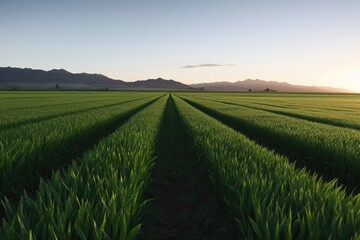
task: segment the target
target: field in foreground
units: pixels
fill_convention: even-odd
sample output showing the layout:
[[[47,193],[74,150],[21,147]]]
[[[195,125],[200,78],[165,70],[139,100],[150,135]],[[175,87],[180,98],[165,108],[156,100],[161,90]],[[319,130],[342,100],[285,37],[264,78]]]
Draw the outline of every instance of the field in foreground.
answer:
[[[330,239],[360,239],[360,95],[253,93],[218,93],[110,92],[1,92],[0,98],[0,197],[3,203],[0,212],[1,224],[0,239]]]

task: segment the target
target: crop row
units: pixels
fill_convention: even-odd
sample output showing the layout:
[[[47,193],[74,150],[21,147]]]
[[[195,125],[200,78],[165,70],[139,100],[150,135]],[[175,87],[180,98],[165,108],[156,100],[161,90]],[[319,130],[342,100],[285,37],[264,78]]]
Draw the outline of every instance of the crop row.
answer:
[[[31,108],[37,108],[50,105],[49,106],[53,105],[74,103],[84,101],[104,99],[100,95],[90,94],[68,93],[63,92],[59,93],[55,92],[49,93],[43,92],[41,93],[37,92],[33,93],[23,92],[17,93],[2,93],[1,95],[2,105],[0,106],[0,110],[3,111],[19,110]]]
[[[15,129],[11,129],[0,132],[0,192],[6,195],[14,191],[17,192],[27,185],[36,185],[40,175],[41,176],[49,175],[51,170],[68,163],[73,157],[78,155],[115,129],[124,121],[133,114],[148,105],[155,100],[155,96],[149,99],[142,99],[118,105],[66,116],[31,124],[24,125]]]
[[[355,129],[360,130],[360,124],[358,120],[360,112],[351,112],[345,109],[341,110],[333,111],[325,111],[322,109],[307,107],[306,108],[300,104],[295,107],[281,107],[269,104],[261,104],[257,102],[249,102],[243,101],[238,98],[224,100],[220,98],[212,100],[223,103],[228,104],[236,105],[253,109],[261,110],[282,115],[293,117],[316,122],[337,126],[351,128]],[[343,115],[346,114],[346,117]]]
[[[118,100],[132,98],[134,94],[133,92],[123,92],[119,93],[107,92],[66,92],[60,91],[62,92],[29,92],[9,93],[3,92],[0,96],[1,101],[0,110],[2,113],[10,111],[26,110],[43,108],[52,107],[62,106],[62,105],[66,106],[74,104],[81,104],[82,102],[110,100]],[[139,97],[146,96],[154,96],[158,93],[153,93],[145,92],[143,93],[139,92],[135,95]]]
[[[219,119],[240,131],[254,137],[261,142],[271,143],[272,147],[284,149],[292,155],[298,155],[301,161],[299,165],[304,165],[321,173],[325,176],[331,178],[336,177],[351,189],[359,187],[360,177],[360,132],[356,130],[326,125],[312,122],[253,109],[210,101],[188,98],[185,100],[193,105]]]
[[[252,94],[248,94],[248,96],[241,95],[231,95],[223,94],[225,95],[209,94],[191,94],[187,93],[182,95],[186,96],[200,98],[206,100],[212,100],[228,102],[236,104],[240,104],[267,107],[273,107],[284,110],[290,110],[288,109],[308,111],[310,113],[314,113],[318,112],[336,115],[344,111],[350,112],[352,114],[360,113],[360,104],[359,99],[355,97],[348,99],[344,96],[340,95],[330,96],[320,96],[312,94],[302,95],[296,98],[297,94],[292,94],[290,97],[286,94],[269,94],[262,97],[258,95],[252,96]]]
[[[6,214],[0,238],[9,239],[112,239],[129,240],[134,238],[140,229],[139,216],[146,202],[143,198],[144,189],[148,185],[150,172],[153,164],[153,152],[167,98],[163,97],[132,117],[129,121],[108,137],[104,139],[92,150],[87,152],[82,159],[72,164],[66,171],[54,173],[49,181],[42,181],[34,200],[25,195],[21,199],[18,207],[13,207],[7,200],[5,205]]]
[[[274,94],[267,94],[263,93],[259,94],[252,93],[250,94],[238,93],[234,94],[226,93],[205,93],[199,94],[189,93],[185,93],[181,95],[192,97],[190,96],[202,98],[209,100],[217,100],[238,103],[246,103],[280,108],[283,109],[299,109],[315,113],[318,111],[322,113],[332,114],[337,115],[337,114],[345,111],[351,114],[359,114],[360,110],[360,102],[358,96],[356,95],[312,94],[286,94],[282,93]]]
[[[359,237],[360,215],[360,198],[352,195],[347,195],[344,190],[336,187],[334,181],[326,183],[315,175],[310,175],[303,169],[299,170],[284,157],[279,156],[256,144],[242,135],[191,106],[180,98],[174,98],[180,115],[194,141],[196,148],[206,161],[213,183],[222,194],[225,202],[232,211],[237,220],[241,234],[247,239],[349,239]]]
[[[28,109],[24,110],[12,111],[4,111],[0,120],[0,131],[11,128],[17,127],[21,125],[47,120],[59,117],[68,115],[77,114],[88,111],[114,106],[140,99],[139,95],[134,97],[125,99],[109,99],[105,100],[89,101],[84,103],[72,104],[65,106],[62,105],[58,106],[54,106],[43,108]],[[143,98],[148,98],[152,96],[147,96]]]

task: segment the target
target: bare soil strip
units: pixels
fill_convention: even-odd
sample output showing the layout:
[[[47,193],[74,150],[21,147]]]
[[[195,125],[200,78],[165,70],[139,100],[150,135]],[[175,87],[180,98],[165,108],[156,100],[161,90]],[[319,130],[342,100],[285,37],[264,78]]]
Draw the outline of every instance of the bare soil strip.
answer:
[[[172,98],[170,97],[166,107],[160,133],[157,149],[158,158],[156,158],[152,176],[153,180],[146,195],[147,199],[153,199],[147,206],[147,211],[144,217],[144,224],[140,239],[232,239],[236,238],[234,221],[212,188],[207,172],[198,156],[191,145],[191,139],[187,135],[179,117]]]

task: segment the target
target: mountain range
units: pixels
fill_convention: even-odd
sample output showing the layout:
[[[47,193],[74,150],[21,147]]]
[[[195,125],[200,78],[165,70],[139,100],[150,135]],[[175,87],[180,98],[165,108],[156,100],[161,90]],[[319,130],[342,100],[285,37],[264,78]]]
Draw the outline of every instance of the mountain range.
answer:
[[[10,89],[14,88],[25,89],[57,89],[55,88],[64,89],[114,89],[118,90],[123,89],[184,89],[182,90],[192,89],[192,87],[173,80],[166,80],[161,78],[135,81],[136,82],[126,82],[122,80],[115,80],[100,74],[76,73],[71,73],[63,69],[54,69],[49,71],[29,69],[30,68],[13,68],[9,67],[1,68],[0,66],[0,89]]]
[[[190,87],[198,88],[206,90],[227,91],[264,91],[264,90],[268,91],[289,92],[328,92],[347,93],[351,93],[351,91],[344,89],[328,87],[308,86],[294,85],[284,82],[270,81],[266,81],[257,79],[253,80],[251,79],[247,79],[243,81],[238,81],[233,83],[224,81],[222,82],[205,83],[195,84],[191,84]]]
[[[171,80],[167,80],[160,78],[154,79],[140,80],[133,82],[128,82],[121,80],[115,80],[100,74],[76,73],[72,73],[62,69],[55,69],[48,71],[24,68],[0,67],[0,89],[78,89],[90,89],[139,90],[156,90],[167,89],[171,90],[218,91],[268,91],[291,92],[329,92],[350,93],[350,90],[327,87],[307,86],[293,85],[285,82],[267,81],[256,79],[247,79],[243,81],[231,82],[220,82],[193,84],[187,85],[177,81]]]

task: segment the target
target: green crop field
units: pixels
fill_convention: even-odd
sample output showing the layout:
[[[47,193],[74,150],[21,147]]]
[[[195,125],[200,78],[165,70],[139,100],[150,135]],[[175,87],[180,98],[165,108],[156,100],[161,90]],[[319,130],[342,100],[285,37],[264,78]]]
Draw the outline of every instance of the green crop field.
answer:
[[[0,92],[0,239],[269,239],[360,239],[360,95],[351,94],[222,93],[196,92],[145,92],[73,91]]]

